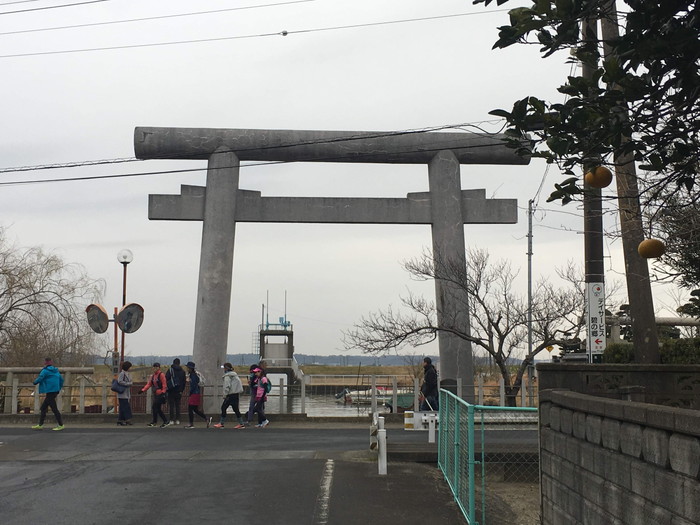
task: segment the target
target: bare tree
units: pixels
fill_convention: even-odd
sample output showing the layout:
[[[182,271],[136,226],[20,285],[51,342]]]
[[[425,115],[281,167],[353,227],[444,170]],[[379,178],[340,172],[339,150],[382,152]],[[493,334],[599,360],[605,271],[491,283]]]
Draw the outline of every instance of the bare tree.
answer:
[[[86,323],[84,310],[87,305],[100,297],[104,286],[102,282],[90,279],[80,265],[66,263],[58,256],[46,253],[39,247],[21,249],[11,246],[7,243],[4,231],[0,229],[0,364],[7,366],[34,366],[41,357],[49,355],[65,365],[82,365],[87,363],[93,343],[93,334]]]
[[[435,340],[439,332],[444,331],[469,341],[492,358],[504,382],[508,403],[514,405],[522,383],[522,377],[537,354],[551,345],[560,344],[573,333],[578,333],[583,323],[583,295],[574,289],[559,290],[546,280],[539,281],[535,287],[532,314],[533,349],[529,352],[525,347],[527,339],[527,302],[512,289],[517,273],[506,260],[491,263],[486,250],[470,249],[467,253],[467,272],[452,266],[439,256],[434,258],[429,252],[405,263],[404,267],[416,280],[439,280],[459,287],[466,292],[467,304],[462,305],[471,313],[471,327],[456,326],[446,318],[442,327],[437,325],[435,303],[413,294],[401,298],[402,308],[397,312],[391,307],[384,311],[371,313],[343,335],[346,348],[358,348],[367,353],[380,354],[408,345],[419,346]]]

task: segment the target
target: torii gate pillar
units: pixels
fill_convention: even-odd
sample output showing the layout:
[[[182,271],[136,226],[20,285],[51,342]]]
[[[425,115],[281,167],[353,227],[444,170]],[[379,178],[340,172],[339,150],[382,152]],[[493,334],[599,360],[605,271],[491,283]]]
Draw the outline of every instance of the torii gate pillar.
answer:
[[[432,219],[431,225],[432,235],[433,260],[437,264],[445,264],[458,268],[466,268],[464,232],[461,199],[453,198],[461,193],[460,163],[451,151],[441,151],[431,160],[428,166],[429,185],[431,201]],[[441,387],[455,391],[457,378],[461,378],[470,402],[473,394],[474,373],[471,342],[447,332],[441,331],[438,335],[440,357]],[[465,291],[452,283],[435,280],[438,326],[457,326],[465,334],[470,335],[470,313],[468,309],[468,298]]]
[[[237,199],[230,197],[238,191],[240,162],[234,153],[223,148],[219,148],[209,157],[207,175],[207,197],[204,201],[204,211],[195,324],[193,358],[206,377],[213,381],[220,376],[220,368],[226,359],[231,298],[236,208]]]

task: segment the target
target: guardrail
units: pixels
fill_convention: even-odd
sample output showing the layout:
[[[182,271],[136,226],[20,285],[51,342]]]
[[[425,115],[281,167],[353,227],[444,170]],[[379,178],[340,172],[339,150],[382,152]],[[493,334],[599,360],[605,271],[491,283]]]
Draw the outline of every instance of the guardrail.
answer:
[[[419,410],[420,380],[408,375],[302,375],[297,382],[289,384],[283,379],[273,379],[273,390],[268,396],[267,410],[271,413],[289,414],[300,413],[314,415],[349,417],[361,417],[379,412],[402,412],[406,410]],[[116,405],[116,395],[110,391],[110,385],[97,383],[92,378],[93,368],[63,369],[61,371],[65,378],[64,388],[58,398],[59,410],[68,413],[111,413]],[[37,387],[29,382],[41,369],[0,369],[0,378],[3,372],[7,373],[5,381],[0,382],[0,413],[10,414],[27,413],[37,413],[41,402]],[[502,405],[515,400],[507,398],[503,385],[490,387],[478,381],[476,385],[457,385],[457,397],[473,387],[480,405]],[[132,387],[131,405],[134,413],[150,413],[151,403],[151,389],[146,394],[139,391],[145,383],[140,382]],[[202,389],[205,399],[215,398],[217,407],[221,400],[221,386],[209,383]],[[529,405],[530,393],[523,389],[516,400]],[[181,399],[181,410],[187,411],[187,389]],[[243,396],[248,396],[247,384]]]
[[[525,407],[505,407],[474,405],[467,403],[450,392],[441,389],[440,396],[440,420],[438,442],[438,464],[461,510],[470,525],[486,525],[489,514],[495,510],[489,503],[498,500],[494,495],[507,483],[537,483],[539,474],[538,451],[536,447],[509,444],[507,451],[489,442],[485,427],[494,422],[519,424],[536,419],[538,409]],[[487,495],[487,481],[490,491]]]

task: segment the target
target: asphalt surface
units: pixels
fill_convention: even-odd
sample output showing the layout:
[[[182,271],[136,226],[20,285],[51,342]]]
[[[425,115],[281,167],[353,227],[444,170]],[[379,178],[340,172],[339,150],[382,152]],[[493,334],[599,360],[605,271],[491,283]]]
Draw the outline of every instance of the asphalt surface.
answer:
[[[129,428],[108,424],[67,426],[63,432],[52,432],[51,418],[43,431],[33,431],[26,425],[0,426],[0,521],[4,524],[119,524],[220,522],[292,525],[336,524],[341,525],[466,523],[439,469],[433,464],[389,461],[387,476],[379,476],[376,454],[369,450],[369,426],[360,424],[294,425],[273,424],[263,429],[207,429],[200,422],[197,429],[185,430],[182,425],[165,428],[147,428],[143,422]],[[427,433],[388,428],[386,437],[390,443],[427,443]]]

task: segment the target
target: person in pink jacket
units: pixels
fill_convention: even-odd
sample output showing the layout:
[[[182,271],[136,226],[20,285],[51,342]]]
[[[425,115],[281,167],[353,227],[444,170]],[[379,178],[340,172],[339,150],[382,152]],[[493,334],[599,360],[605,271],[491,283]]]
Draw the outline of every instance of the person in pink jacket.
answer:
[[[160,417],[163,422],[161,428],[167,427],[167,421],[168,421],[163,412],[162,407],[166,400],[167,385],[165,375],[160,368],[160,363],[153,363],[153,372],[148,381],[141,391],[145,392],[153,387],[154,393],[152,400],[152,422],[147,425],[154,428],[157,424],[157,418]]]
[[[251,396],[255,401],[253,409],[248,412],[248,426],[252,423],[253,416],[257,411],[258,415],[258,423],[255,427],[264,428],[269,424],[269,420],[266,417],[264,410],[264,406],[267,399],[266,395],[269,390],[270,383],[264,372],[261,368],[255,368],[253,371],[255,375],[254,383],[251,386]]]

